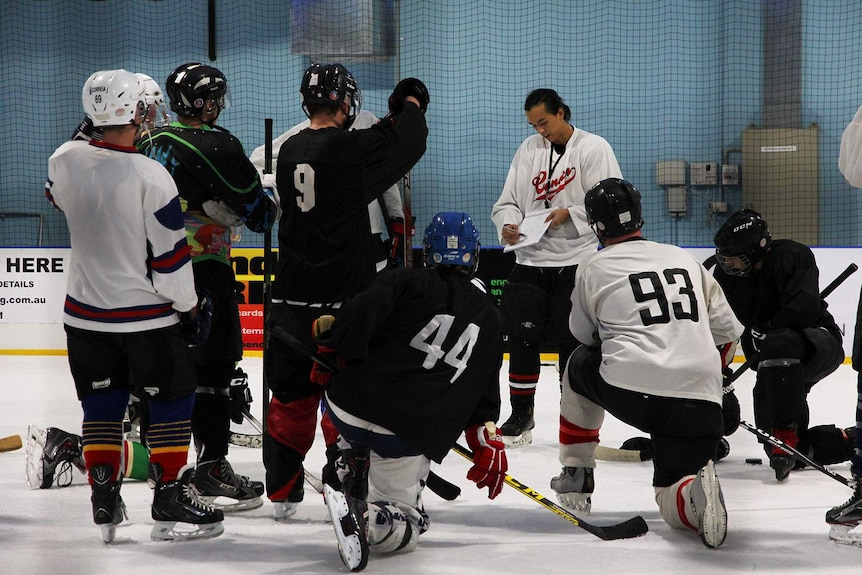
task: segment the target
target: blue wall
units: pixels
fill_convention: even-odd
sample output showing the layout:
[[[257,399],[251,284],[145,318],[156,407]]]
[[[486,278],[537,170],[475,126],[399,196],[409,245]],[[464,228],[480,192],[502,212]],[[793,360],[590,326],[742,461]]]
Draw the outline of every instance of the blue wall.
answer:
[[[399,15],[398,54],[368,62],[346,61],[363,88],[364,107],[382,116],[389,91],[399,77],[416,76],[426,81],[431,92],[429,151],[413,172],[414,211],[420,228],[440,209],[461,209],[470,212],[480,227],[485,245],[496,244],[489,210],[499,194],[515,149],[532,131],[523,116],[523,97],[536,87],[555,87],[571,106],[575,126],[604,136],[616,150],[624,175],[640,188],[645,198],[646,234],[654,239],[685,245],[708,245],[723,216],[710,218],[706,203],[724,198],[732,210],[741,207],[740,187],[691,189],[686,216],[673,218],[666,212],[665,191],[655,183],[655,162],[668,159],[721,162],[723,154],[740,146],[743,128],[761,122],[762,32],[761,2],[746,0],[607,1],[597,2],[497,0],[401,0],[396,3]],[[119,67],[148,73],[161,82],[177,64],[208,59],[206,3],[177,0],[51,0],[20,2],[5,0],[0,11],[0,77],[5,94],[0,101],[0,211],[38,211],[47,217],[45,245],[64,245],[69,241],[62,215],[54,213],[41,196],[47,157],[68,137],[81,117],[80,88],[91,71]],[[841,133],[862,101],[862,4],[857,0],[807,1],[803,3],[803,126],[820,125],[820,245],[862,245],[858,192],[847,184],[836,168]],[[229,77],[233,103],[219,122],[238,136],[248,151],[263,143],[263,118],[272,117],[278,134],[303,119],[297,87],[310,58],[290,52],[290,4],[280,0],[217,2],[217,66]],[[246,233],[245,245],[260,245],[260,236]],[[730,151],[730,162],[740,163],[741,155]],[[0,244],[8,243],[0,226]]]

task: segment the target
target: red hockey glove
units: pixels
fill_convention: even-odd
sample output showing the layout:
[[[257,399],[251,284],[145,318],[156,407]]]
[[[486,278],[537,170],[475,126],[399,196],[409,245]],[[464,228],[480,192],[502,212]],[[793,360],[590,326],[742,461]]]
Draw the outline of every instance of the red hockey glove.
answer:
[[[403,218],[397,217],[391,220],[389,225],[390,245],[389,261],[400,267],[403,266],[402,248],[406,230]]]
[[[314,383],[323,386],[327,385],[330,381],[334,373],[314,361],[310,375],[310,380]],[[332,365],[337,365],[337,359],[334,350],[325,346],[318,346],[317,351],[318,354],[329,361]]]
[[[504,443],[499,429],[494,428],[493,435],[488,426],[476,424],[468,427],[465,431],[465,435],[468,445],[473,452],[473,465],[467,473],[467,478],[477,484],[478,488],[489,487],[488,499],[494,499],[502,490],[508,466]]]
[[[312,328],[312,337],[315,339],[326,336],[335,321],[335,317],[331,315],[323,315],[313,321]],[[314,361],[310,375],[310,380],[314,383],[323,386],[327,385],[332,378],[333,372]],[[335,350],[325,345],[318,345],[317,350],[318,355],[326,359],[330,365],[339,366],[339,362],[336,356]]]

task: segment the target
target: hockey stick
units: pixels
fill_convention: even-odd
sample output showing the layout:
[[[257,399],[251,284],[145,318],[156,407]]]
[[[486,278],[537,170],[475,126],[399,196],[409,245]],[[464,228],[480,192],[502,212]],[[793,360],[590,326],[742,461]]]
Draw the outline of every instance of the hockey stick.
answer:
[[[4,452],[16,450],[23,446],[22,439],[20,435],[12,435],[4,438],[0,438],[0,452]]]
[[[786,443],[761,429],[754,426],[744,421],[739,421],[741,426],[772,445],[784,451],[806,465],[818,470],[839,482],[849,487],[854,488],[854,483],[849,479],[828,469],[822,465],[814,461]]]
[[[552,502],[536,491],[521,483],[510,475],[505,475],[505,482],[510,486],[547,509],[566,519],[575,525],[604,540],[612,540],[632,538],[641,536],[648,532],[648,527],[642,516],[638,515],[621,523],[605,526],[598,526],[586,522],[576,516],[568,510]],[[453,451],[472,462],[474,456],[470,450],[457,443],[452,447]]]
[[[411,176],[409,171],[403,176],[403,193],[402,204],[404,215],[403,254],[403,259],[404,267],[413,267],[413,240],[415,225],[415,219],[412,215],[412,201]]]
[[[272,227],[264,231],[264,254],[263,271],[264,275],[263,290],[263,330],[262,353],[263,365],[262,376],[263,420],[267,421],[269,402],[269,392],[266,371],[266,359],[268,344],[266,329],[267,322],[271,306],[271,280],[272,240]],[[265,118],[265,157],[263,174],[272,174],[272,150],[273,118]],[[265,425],[260,432],[265,434]]]
[[[640,450],[635,450],[619,448],[615,448],[598,445],[594,451],[594,455],[597,460],[617,462],[638,463],[647,461]]]
[[[285,330],[280,326],[275,326],[272,331],[272,336],[283,342],[299,353],[310,359],[332,373],[336,373],[338,368],[308,345]],[[426,480],[426,486],[434,493],[443,499],[449,501],[456,499],[461,494],[461,489],[457,486],[444,479],[431,470]]]

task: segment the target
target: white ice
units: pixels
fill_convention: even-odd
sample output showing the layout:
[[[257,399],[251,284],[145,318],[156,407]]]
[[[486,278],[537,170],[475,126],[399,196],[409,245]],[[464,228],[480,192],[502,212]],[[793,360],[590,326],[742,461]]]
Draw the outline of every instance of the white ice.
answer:
[[[834,479],[814,469],[794,472],[786,483],[778,485],[768,465],[747,465],[744,459],[764,456],[752,433],[740,428],[730,439],[732,453],[717,465],[728,509],[729,531],[725,544],[718,550],[707,549],[693,532],[672,530],[661,520],[653,496],[651,463],[598,463],[592,515],[583,518],[598,525],[619,522],[638,514],[647,519],[649,534],[630,540],[602,541],[509,487],[493,502],[464,477],[470,464],[452,451],[435,471],[463,489],[457,501],[447,502],[426,491],[424,503],[433,523],[413,554],[389,556],[373,555],[365,572],[411,574],[688,573],[858,573],[862,567],[862,548],[838,545],[828,539],[824,515],[829,508],[847,501],[852,491]],[[24,449],[0,454],[0,572],[9,574],[202,573],[213,575],[344,572],[322,499],[306,485],[306,499],[290,522],[274,523],[269,502],[257,510],[227,516],[222,537],[206,541],[164,543],[149,540],[151,491],[143,482],[125,481],[122,490],[130,518],[118,527],[116,543],[105,546],[92,519],[88,486],[77,470],[70,488],[29,489],[24,478]],[[65,356],[0,356],[3,401],[0,437],[25,433],[29,423],[81,433],[81,408],[75,396]],[[559,471],[557,452],[559,390],[554,366],[544,366],[537,396],[537,425],[532,446],[508,452],[510,476],[552,499],[548,480]],[[814,387],[810,397],[812,425],[832,422],[844,428],[853,424],[856,396],[856,373],[846,366]],[[229,458],[237,470],[261,481],[264,475],[260,450],[232,447]],[[642,434],[608,416],[601,434],[602,444],[617,448],[624,439]],[[261,413],[261,359],[248,357],[241,364],[250,375],[256,414]],[[744,419],[752,421],[751,400],[752,372],[736,382]],[[320,433],[307,459],[308,468],[318,474],[325,459]],[[504,396],[502,420],[508,416],[504,365],[501,379]],[[848,464],[830,466],[836,472],[849,477]]]

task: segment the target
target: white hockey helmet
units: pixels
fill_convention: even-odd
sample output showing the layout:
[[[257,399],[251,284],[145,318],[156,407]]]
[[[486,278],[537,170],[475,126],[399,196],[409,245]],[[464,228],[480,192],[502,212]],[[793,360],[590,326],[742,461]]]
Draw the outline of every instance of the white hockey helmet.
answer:
[[[151,76],[141,73],[135,73],[135,75],[144,86],[147,109],[146,123],[148,128],[155,128],[168,125],[171,121],[171,117],[165,100],[163,91],[157,82]]]
[[[144,119],[146,112],[145,90],[143,85],[134,74],[122,69],[95,72],[91,75],[84,85],[82,92],[82,101],[85,112],[92,119],[94,127],[116,126],[130,124],[140,124]]]

